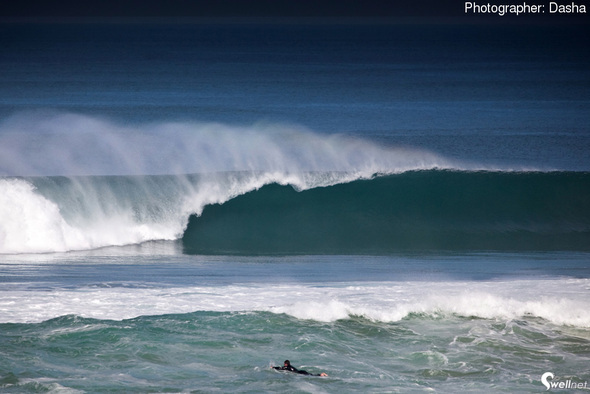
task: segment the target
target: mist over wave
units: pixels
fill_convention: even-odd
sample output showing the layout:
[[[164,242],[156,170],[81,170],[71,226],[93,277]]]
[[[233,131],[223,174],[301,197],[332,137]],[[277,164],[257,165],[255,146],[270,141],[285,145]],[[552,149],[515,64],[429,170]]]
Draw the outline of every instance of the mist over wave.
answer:
[[[33,112],[14,116],[0,123],[0,253],[27,253],[56,252],[135,244],[153,240],[174,240],[182,238],[185,250],[191,253],[229,253],[248,254],[271,253],[387,253],[408,247],[420,249],[428,239],[438,239],[434,246],[467,248],[503,248],[511,242],[487,242],[495,238],[534,246],[556,238],[554,249],[578,250],[588,239],[587,175],[538,175],[513,175],[467,175],[480,167],[450,161],[432,152],[404,147],[381,146],[371,141],[339,135],[318,134],[300,127],[263,123],[247,127],[195,122],[157,123],[139,125],[119,124],[102,119],[74,114]],[[253,203],[237,201],[241,217],[250,216],[245,225],[238,225],[238,215],[227,217],[221,226],[211,225],[211,213],[201,220],[205,206],[218,205],[271,184],[290,187],[282,190],[301,191],[332,186],[344,183],[355,183],[350,188],[294,194],[267,188],[254,195]],[[361,184],[358,180],[369,180],[377,176],[408,174],[423,171],[426,176],[410,176]],[[261,234],[279,235],[278,242],[266,242],[265,238],[251,239],[253,222]],[[542,204],[540,209],[526,207],[529,198]],[[288,207],[299,207],[299,215],[291,220]],[[532,233],[534,238],[514,238],[515,232]],[[481,233],[475,243],[464,235],[475,233]],[[553,189],[564,191],[560,194],[544,193]],[[317,233],[321,233],[310,243],[305,240]],[[278,209],[277,200],[289,206]],[[583,181],[575,188],[577,176]],[[290,236],[294,231],[304,237]],[[276,224],[268,224],[269,215]],[[464,226],[466,218],[475,218]],[[456,235],[448,229],[460,229]],[[549,226],[559,231],[545,231]]]
[[[299,126],[263,123],[246,126],[235,126],[216,123],[178,122],[140,124],[121,124],[99,118],[75,114],[30,112],[15,115],[0,123],[0,175],[16,176],[79,175],[139,175],[203,173],[223,171],[259,171],[288,173],[338,171],[367,174],[397,172],[411,169],[448,168],[454,165],[449,160],[428,151],[408,148],[383,147],[368,141],[335,134],[318,134]]]
[[[390,173],[452,166],[445,158],[427,151],[379,146],[369,141],[342,136],[317,134],[300,127],[262,123],[247,127],[195,122],[160,123],[136,125],[120,124],[99,118],[67,113],[28,112],[15,115],[0,123],[0,185],[0,253],[54,252],[138,243],[150,240],[168,240],[180,238],[191,214],[199,215],[205,205],[223,202],[269,183],[290,185],[300,190],[370,177],[377,173]]]

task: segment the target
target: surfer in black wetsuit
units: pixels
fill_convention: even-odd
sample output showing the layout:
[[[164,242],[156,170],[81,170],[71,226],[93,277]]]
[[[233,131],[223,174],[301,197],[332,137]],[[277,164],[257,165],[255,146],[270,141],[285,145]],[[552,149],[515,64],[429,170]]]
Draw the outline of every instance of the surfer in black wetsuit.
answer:
[[[304,370],[299,370],[294,367],[291,365],[289,360],[285,360],[284,362],[284,366],[282,367],[271,367],[274,369],[279,370],[283,370],[292,372],[304,375],[317,376],[329,376],[325,373],[317,374],[311,374]]]

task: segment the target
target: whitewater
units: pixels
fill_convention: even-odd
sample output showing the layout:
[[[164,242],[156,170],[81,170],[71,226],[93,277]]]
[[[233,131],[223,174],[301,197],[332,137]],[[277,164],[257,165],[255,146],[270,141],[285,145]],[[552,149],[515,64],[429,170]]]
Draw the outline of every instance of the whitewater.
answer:
[[[587,26],[354,24],[126,23],[0,23],[0,297],[0,391],[9,393],[178,392],[533,392],[546,390],[545,382],[580,384],[590,380],[590,188]],[[327,372],[327,378],[289,374],[270,369],[286,360],[311,373]]]
[[[103,120],[72,114],[20,115],[4,121],[0,127],[0,173],[6,174],[0,181],[1,210],[0,253],[48,252],[97,248],[106,246],[132,244],[153,240],[171,240],[180,237],[191,214],[199,215],[207,204],[218,204],[271,183],[289,185],[301,190],[406,170],[441,168],[451,166],[445,159],[429,152],[403,148],[384,148],[369,142],[342,136],[323,136],[300,128],[281,125],[255,125],[248,128],[214,124],[187,123],[122,126]],[[110,185],[104,177],[94,181],[87,177],[105,175],[132,175]],[[48,176],[68,176],[67,180],[47,179]],[[144,175],[177,175],[166,179]]]
[[[227,390],[240,392],[286,390],[313,392],[339,390],[380,392],[386,390],[412,391],[464,389],[483,393],[492,386],[525,392],[541,387],[541,376],[548,371],[577,382],[584,378],[590,320],[588,297],[590,283],[584,274],[588,259],[587,253],[497,253],[399,254],[392,256],[196,256],[184,254],[177,242],[154,243],[77,252],[0,256],[3,298],[0,302],[0,341],[2,345],[2,388],[8,392],[69,391],[83,392],[112,390],[159,391]],[[269,369],[287,357],[312,373],[327,372],[329,379],[312,380],[278,374]]]
[[[103,320],[123,320],[152,315],[184,314],[196,311],[223,312],[269,312],[288,315],[298,319],[322,322],[334,322],[356,316],[372,321],[384,323],[395,323],[416,315],[430,319],[442,319],[454,316],[498,320],[510,320],[533,316],[555,324],[583,328],[590,328],[590,316],[587,300],[580,300],[577,296],[589,290],[590,282],[586,279],[570,279],[564,280],[556,279],[495,281],[487,282],[454,281],[372,282],[343,282],[336,284],[281,284],[269,285],[258,283],[178,287],[162,287],[148,283],[119,282],[115,281],[94,284],[74,289],[58,288],[50,293],[45,290],[36,290],[34,286],[24,290],[5,289],[1,305],[3,323],[38,323],[67,315]],[[539,298],[540,292],[552,295]]]
[[[248,127],[194,122],[122,125],[105,119],[67,113],[36,113],[31,116],[16,115],[2,123],[0,137],[4,149],[0,185],[0,274],[3,294],[0,307],[4,361],[0,383],[6,391],[103,391],[125,387],[141,391],[234,390],[254,378],[245,391],[275,391],[278,387],[313,392],[340,390],[380,391],[393,386],[403,390],[461,387],[480,392],[492,382],[515,389],[537,387],[545,368],[527,366],[529,358],[546,353],[552,361],[575,372],[586,357],[585,350],[568,351],[569,342],[587,343],[590,324],[587,269],[590,226],[590,177],[584,172],[531,168],[494,167],[451,160],[423,149],[383,144],[347,135],[324,135],[304,128],[279,124],[256,124]],[[337,376],[326,382],[302,382],[272,375],[268,367],[286,357],[300,359],[305,369]],[[213,354],[207,362],[195,362],[188,353]],[[35,367],[28,354],[40,354],[44,365]],[[49,342],[72,359],[68,361],[48,347]],[[548,337],[553,341],[551,356],[546,351]],[[227,376],[218,368],[236,370]],[[107,374],[90,372],[98,366]],[[112,377],[121,368],[128,372]]]
[[[443,170],[474,174],[488,172],[496,175],[538,173],[540,169],[493,167],[447,159],[431,152],[408,147],[378,145],[368,140],[341,135],[322,135],[299,127],[276,124],[258,124],[248,127],[195,123],[179,123],[124,125],[82,115],[36,113],[29,116],[17,115],[3,122],[0,137],[3,161],[0,170],[5,176],[0,179],[0,253],[37,253],[92,249],[108,246],[136,244],[148,241],[181,239],[185,234],[191,215],[199,217],[207,206],[218,205],[271,184],[290,186],[297,192],[418,171],[436,171],[428,182],[441,183],[429,193],[447,194],[444,182],[452,180]],[[574,204],[572,210],[583,215],[571,224],[575,232],[587,233],[588,205],[571,198],[543,202],[558,207]],[[570,182],[583,182],[576,194],[587,192],[587,178],[583,173]],[[548,180],[542,187],[572,188],[572,184]],[[474,187],[465,180],[457,189]],[[374,201],[356,202],[361,207]],[[335,202],[340,198],[335,195],[327,198]],[[402,183],[389,188],[409,187]],[[372,191],[382,195],[384,189]],[[232,233],[231,225],[224,232]],[[546,212],[536,215],[549,216]]]
[[[249,126],[191,122],[123,124],[77,113],[19,113],[1,124],[0,211],[1,342],[5,361],[0,367],[2,388],[11,391],[99,391],[126,388],[137,391],[234,390],[248,382],[245,392],[285,389],[313,392],[340,390],[381,391],[395,386],[400,390],[456,389],[483,391],[491,384],[525,391],[541,385],[541,375],[547,370],[578,373],[566,376],[578,383],[582,377],[590,324],[589,281],[586,275],[590,234],[590,174],[582,171],[492,165],[449,159],[427,150],[372,141],[356,136],[320,133],[292,125],[266,123]],[[302,368],[335,376],[324,382],[288,380],[269,371],[285,357],[302,360]],[[209,360],[196,362],[191,354],[209,355]],[[38,367],[29,354],[39,354],[43,365]]]

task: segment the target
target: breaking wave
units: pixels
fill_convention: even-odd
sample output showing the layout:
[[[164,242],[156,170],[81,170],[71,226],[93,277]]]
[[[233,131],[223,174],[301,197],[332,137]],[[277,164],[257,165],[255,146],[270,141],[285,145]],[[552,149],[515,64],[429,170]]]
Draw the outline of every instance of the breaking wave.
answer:
[[[336,135],[317,134],[301,128],[282,125],[260,124],[246,127],[186,122],[128,126],[78,114],[38,114],[14,116],[0,124],[0,195],[0,253],[33,253],[91,249],[100,247],[135,244],[155,240],[181,240],[186,253],[221,254],[386,254],[401,250],[449,249],[454,250],[588,250],[590,243],[590,173],[578,172],[544,172],[492,169],[453,162],[431,152],[404,147],[384,146],[371,141]]]

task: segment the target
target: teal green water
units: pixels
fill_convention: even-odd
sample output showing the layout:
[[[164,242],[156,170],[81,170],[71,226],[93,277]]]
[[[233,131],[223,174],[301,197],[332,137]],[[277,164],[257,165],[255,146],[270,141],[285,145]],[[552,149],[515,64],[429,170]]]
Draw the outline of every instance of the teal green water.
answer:
[[[488,171],[430,169],[375,175],[371,172],[362,175],[343,172],[266,173],[262,172],[222,172],[204,175],[116,176],[0,178],[0,188],[5,206],[21,206],[16,210],[7,210],[2,225],[5,241],[0,247],[0,253],[47,252],[130,244],[159,239],[181,239],[184,253],[215,255],[298,255],[315,254],[386,255],[399,252],[466,251],[588,251],[590,247],[590,172]]]
[[[406,393],[411,392],[545,392],[544,375],[554,383],[589,381],[590,349],[590,183],[590,61],[588,24],[522,25],[515,24],[296,24],[7,23],[0,24],[0,296],[0,391],[17,393],[180,392]],[[269,369],[286,359],[311,373],[326,372],[329,378],[298,376]]]
[[[540,379],[545,372],[555,373],[554,382],[590,380],[586,366],[590,361],[590,321],[587,271],[590,260],[586,252],[535,253],[435,254],[388,256],[298,256],[280,257],[196,256],[180,254],[181,245],[158,244],[46,255],[3,256],[0,265],[2,296],[0,307],[0,391],[13,393],[56,392],[312,392],[490,392],[536,392],[545,389]],[[304,376],[269,369],[286,360],[311,373],[328,373],[328,378]]]
[[[544,172],[444,171],[430,170],[408,172],[297,192],[288,186],[271,185],[238,197],[220,205],[211,205],[204,208],[202,215],[192,217],[183,236],[184,250],[190,253],[278,254],[387,254],[402,251],[451,250],[588,250],[590,244],[590,172]]]
[[[590,356],[590,335],[588,330],[555,326],[537,318],[526,318],[504,321],[468,317],[411,315],[396,323],[380,323],[357,317],[326,323],[297,319],[286,315],[260,312],[244,313],[197,312],[188,314],[144,317],[120,321],[87,319],[67,316],[36,324],[2,324],[0,334],[2,361],[0,365],[0,386],[3,392],[38,392],[74,390],[81,392],[277,392],[422,392],[427,391],[452,392],[457,390],[482,392],[492,390],[519,392],[540,391],[543,387],[539,381],[544,371],[568,371],[578,379],[589,379],[584,367]],[[326,372],[331,376],[325,378],[300,376],[271,370],[269,365],[280,365],[287,356],[295,365],[313,373]]]

